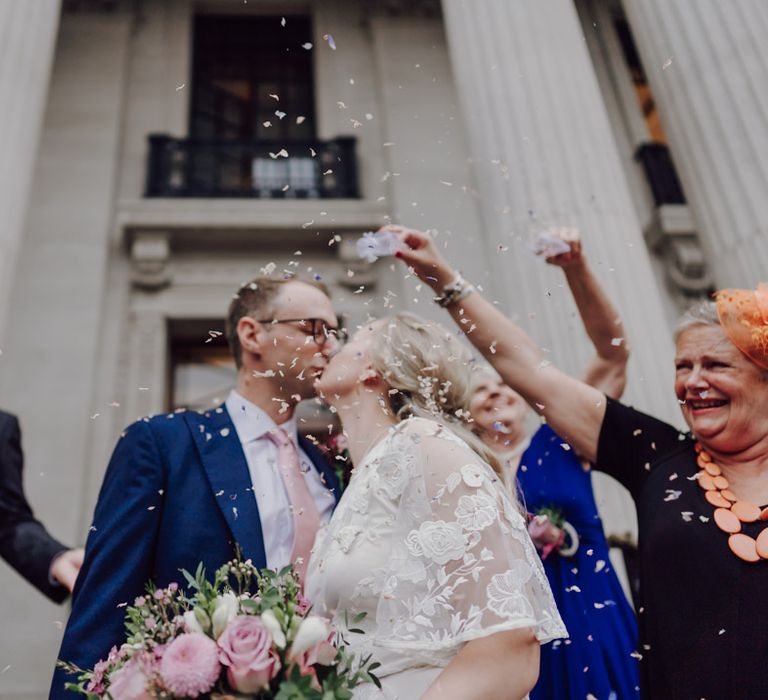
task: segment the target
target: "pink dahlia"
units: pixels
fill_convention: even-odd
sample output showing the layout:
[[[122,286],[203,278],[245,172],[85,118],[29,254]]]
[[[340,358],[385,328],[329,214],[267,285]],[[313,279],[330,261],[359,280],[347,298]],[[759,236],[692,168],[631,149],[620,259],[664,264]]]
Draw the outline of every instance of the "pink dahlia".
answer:
[[[149,664],[145,664],[145,660],[141,654],[137,654],[126,662],[123,666],[111,675],[108,690],[109,695],[115,700],[151,700],[152,697],[149,692],[151,669]]]
[[[165,647],[160,664],[160,674],[168,690],[175,695],[185,697],[195,697],[211,690],[219,677],[221,669],[218,659],[218,648],[215,641],[201,633],[186,633],[179,636]]]

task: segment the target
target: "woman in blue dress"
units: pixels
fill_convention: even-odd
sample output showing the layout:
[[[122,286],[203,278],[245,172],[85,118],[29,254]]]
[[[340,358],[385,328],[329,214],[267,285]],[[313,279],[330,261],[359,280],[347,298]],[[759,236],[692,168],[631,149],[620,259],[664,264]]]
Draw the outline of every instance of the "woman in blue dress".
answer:
[[[569,640],[560,640],[542,647],[539,681],[531,694],[532,700],[556,700],[573,699],[620,700],[639,697],[637,627],[634,615],[609,556],[609,548],[593,494],[591,474],[567,443],[545,424],[530,432],[532,412],[523,398],[490,372],[480,375],[469,407],[480,435],[505,461],[510,486],[516,484],[527,511],[537,516],[530,529],[535,542],[538,538],[543,563],[560,613],[569,633]],[[546,259],[563,268],[586,330],[598,354],[586,373],[586,381],[616,399],[623,393],[628,355],[620,318],[589,270],[577,237],[569,236],[570,252]]]

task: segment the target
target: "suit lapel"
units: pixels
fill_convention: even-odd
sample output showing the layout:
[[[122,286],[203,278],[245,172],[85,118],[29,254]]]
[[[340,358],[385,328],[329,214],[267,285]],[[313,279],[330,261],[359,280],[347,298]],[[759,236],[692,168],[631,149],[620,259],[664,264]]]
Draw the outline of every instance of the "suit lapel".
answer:
[[[257,502],[253,492],[249,468],[234,425],[225,407],[220,407],[203,413],[189,412],[183,414],[192,434],[216,501],[245,560],[250,559],[257,568],[266,567],[266,556]]]
[[[341,493],[337,477],[334,470],[318,448],[308,440],[300,436],[299,439],[299,444],[309,458],[320,475],[323,482],[328,489],[333,495],[338,505]]]

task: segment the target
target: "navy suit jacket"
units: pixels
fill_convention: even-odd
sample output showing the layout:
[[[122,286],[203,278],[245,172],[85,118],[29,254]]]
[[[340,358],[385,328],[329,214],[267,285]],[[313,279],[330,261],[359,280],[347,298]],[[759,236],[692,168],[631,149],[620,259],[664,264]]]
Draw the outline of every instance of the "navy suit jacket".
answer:
[[[133,423],[120,438],[105,475],[86,545],[85,560],[73,593],[73,605],[58,658],[89,669],[113,647],[124,642],[124,606],[145,592],[145,584],[152,579],[161,588],[174,581],[185,584],[180,569],[193,572],[201,561],[211,579],[218,567],[235,557],[236,547],[260,569],[267,565],[257,502],[253,494],[250,473],[236,430],[224,406],[204,413],[188,412],[156,416]],[[338,500],[338,481],[326,460],[313,445],[303,440],[300,443]],[[65,682],[76,679],[56,669],[49,698],[71,697],[64,689]]]

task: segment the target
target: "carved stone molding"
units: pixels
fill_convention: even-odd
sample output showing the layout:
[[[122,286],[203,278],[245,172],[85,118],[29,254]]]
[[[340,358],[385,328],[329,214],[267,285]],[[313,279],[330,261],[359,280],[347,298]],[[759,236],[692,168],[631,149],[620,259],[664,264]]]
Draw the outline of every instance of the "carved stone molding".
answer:
[[[172,277],[170,266],[170,246],[169,233],[165,231],[143,231],[135,234],[130,244],[130,253],[132,268],[132,282],[136,287],[148,290],[159,290],[171,283]]]
[[[689,297],[704,296],[713,288],[714,282],[689,209],[686,205],[663,205],[657,209],[653,219],[645,231],[646,240],[653,251],[659,255],[664,262],[667,278],[676,290]]]

